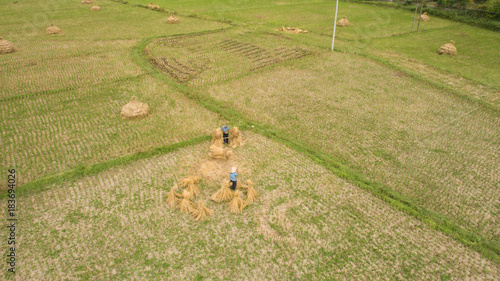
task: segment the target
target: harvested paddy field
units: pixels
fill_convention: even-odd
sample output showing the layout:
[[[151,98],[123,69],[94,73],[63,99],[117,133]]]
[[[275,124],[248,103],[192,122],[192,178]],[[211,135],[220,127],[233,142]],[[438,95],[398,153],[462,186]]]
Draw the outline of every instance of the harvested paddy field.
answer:
[[[25,192],[21,198],[23,231],[19,240],[20,246],[24,249],[19,277],[25,280],[43,276],[42,280],[83,278],[114,279],[132,278],[143,279],[169,278],[174,279],[188,279],[209,277],[215,279],[243,279],[249,276],[259,279],[305,278],[310,279],[385,279],[432,279],[435,275],[455,279],[474,278],[492,281],[498,274],[498,267],[475,252],[439,232],[432,230],[414,218],[393,209],[363,190],[338,178],[324,168],[285,146],[250,132],[244,132],[246,145],[236,149],[234,163],[241,167],[241,177],[254,180],[254,186],[261,195],[258,201],[244,209],[241,215],[229,214],[226,204],[217,204],[206,200],[219,186],[217,181],[202,181],[200,198],[214,211],[214,217],[202,223],[194,222],[189,216],[169,208],[164,199],[176,180],[194,173],[202,162],[207,161],[209,143],[205,142],[164,155],[143,160],[74,181],[53,185],[43,192]]]
[[[13,280],[224,280],[228,279],[273,280],[498,280],[499,272],[500,141],[498,33],[442,19],[430,13],[430,20],[421,24],[419,33],[410,33],[413,16],[411,11],[353,3],[340,3],[338,20],[345,16],[350,26],[337,27],[334,53],[330,50],[335,1],[159,0],[101,1],[83,5],[79,0],[23,1],[5,2],[0,11],[0,37],[10,44],[0,58],[0,169],[17,177],[0,183],[3,213],[16,212],[16,274],[9,272],[13,265],[5,262],[0,266],[0,279]],[[438,55],[438,47],[455,40],[457,55]],[[229,173],[238,167],[239,192],[229,190]],[[0,250],[6,262],[12,250],[6,243],[13,230],[0,232],[5,244]],[[224,146],[221,125],[229,125],[231,144],[242,142],[244,146]],[[243,186],[252,186],[259,195],[252,204],[251,189]],[[47,34],[53,25],[60,29],[56,34]],[[214,203],[222,197],[233,203]],[[199,215],[203,205],[206,221]],[[17,197],[12,207],[12,189]]]

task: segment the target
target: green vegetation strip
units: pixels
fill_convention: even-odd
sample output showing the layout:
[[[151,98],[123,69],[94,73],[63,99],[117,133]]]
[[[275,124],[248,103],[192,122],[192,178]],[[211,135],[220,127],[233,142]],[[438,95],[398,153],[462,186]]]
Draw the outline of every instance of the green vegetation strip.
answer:
[[[72,181],[91,175],[96,174],[117,166],[127,165],[139,160],[149,158],[154,156],[163,155],[177,150],[180,148],[186,147],[210,140],[212,136],[204,135],[189,140],[180,142],[170,145],[162,146],[146,151],[139,152],[121,157],[87,166],[81,165],[73,169],[68,170],[55,174],[43,177],[27,183],[16,188],[17,195],[19,196],[41,192],[48,189],[49,185],[60,183],[67,181]],[[6,198],[8,192],[2,192],[0,195],[0,199]]]
[[[462,228],[446,218],[421,206],[391,189],[380,184],[369,180],[360,172],[352,168],[345,164],[340,160],[318,151],[300,142],[291,139],[267,125],[258,124],[249,120],[242,114],[234,110],[228,105],[222,102],[201,94],[183,84],[179,84],[165,76],[159,71],[155,69],[148,63],[148,59],[143,50],[153,38],[149,38],[140,43],[133,51],[133,57],[139,65],[145,68],[148,72],[154,70],[153,76],[157,77],[166,83],[174,87],[189,98],[197,101],[205,108],[219,114],[224,118],[228,120],[235,126],[237,126],[244,130],[250,130],[256,133],[260,134],[284,144],[304,155],[333,172],[336,176],[345,179],[359,187],[370,192],[374,195],[397,209],[402,211],[415,217],[433,229],[438,230],[481,253],[487,258],[495,263],[500,264],[500,246],[497,242],[486,239],[471,231]],[[488,104],[482,103],[484,106],[489,107]]]

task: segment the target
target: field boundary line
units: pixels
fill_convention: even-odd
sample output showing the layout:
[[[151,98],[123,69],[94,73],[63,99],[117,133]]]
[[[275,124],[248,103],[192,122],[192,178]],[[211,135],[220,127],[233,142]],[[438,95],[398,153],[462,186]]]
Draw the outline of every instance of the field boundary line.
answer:
[[[16,192],[19,196],[23,196],[27,194],[35,194],[49,189],[48,186],[52,184],[67,182],[71,182],[86,176],[97,174],[114,167],[127,165],[140,160],[169,153],[185,147],[211,140],[212,135],[202,135],[191,139],[168,145],[162,146],[128,155],[97,163],[89,165],[79,165],[78,167],[50,175],[44,176],[35,180],[26,183],[16,188]],[[6,198],[8,194],[5,192],[0,193],[0,199]]]
[[[218,114],[243,130],[249,130],[273,140],[277,141],[306,156],[329,170],[338,177],[346,180],[362,189],[367,191],[396,209],[412,216],[426,224],[429,228],[440,231],[455,240],[473,249],[495,263],[500,264],[500,246],[497,242],[485,238],[474,232],[457,225],[446,217],[417,204],[412,200],[381,184],[370,180],[361,172],[351,167],[345,162],[318,151],[303,143],[286,137],[280,132],[268,126],[249,120],[241,113],[233,109],[228,105],[200,93],[186,85],[175,82],[149,64],[143,50],[153,38],[149,38],[140,43],[133,51],[133,57],[138,60],[137,63],[143,66],[148,70],[154,69],[154,76],[177,89],[187,97],[196,101],[205,108]]]

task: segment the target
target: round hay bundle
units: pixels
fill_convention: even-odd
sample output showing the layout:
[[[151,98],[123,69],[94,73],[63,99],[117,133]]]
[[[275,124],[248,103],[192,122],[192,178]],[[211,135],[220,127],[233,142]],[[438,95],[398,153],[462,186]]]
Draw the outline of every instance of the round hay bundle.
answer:
[[[80,3],[85,4],[92,4],[93,3],[92,0],[82,0],[82,2]]]
[[[244,202],[248,205],[251,204],[256,201],[259,196],[258,192],[253,188],[253,182],[250,180],[248,180],[247,183],[248,187],[247,192],[246,196],[247,194],[246,202]]]
[[[445,44],[438,49],[438,53],[440,54],[457,55],[457,50],[455,46],[454,45],[455,42],[452,40],[450,40],[450,42],[446,44]]]
[[[208,154],[209,157],[215,159],[224,159],[222,160],[230,159],[232,156],[232,151],[229,149],[224,148],[216,146],[217,145],[211,145],[210,147],[210,151]]]
[[[175,209],[177,208],[181,198],[183,197],[181,195],[176,193],[176,191],[178,187],[179,186],[175,185],[174,186],[168,194],[167,197],[167,203],[171,208]]]
[[[132,118],[136,118],[143,117],[149,114],[149,107],[147,104],[137,101],[137,97],[133,96],[127,104],[122,107],[121,112],[120,114],[123,119]]]
[[[179,208],[181,212],[185,213],[185,214],[193,212],[195,209],[194,203],[190,201],[190,199],[192,195],[188,190],[184,189],[182,194],[183,198],[180,202],[179,204]]]
[[[243,142],[241,133],[237,127],[232,127],[229,132],[229,143],[232,148],[235,148],[243,145]]]
[[[200,177],[196,176],[189,176],[185,178],[184,178],[179,181],[179,186],[182,187],[188,187],[190,185],[195,185],[199,183],[201,179]]]
[[[218,203],[231,200],[234,196],[234,195],[230,188],[231,184],[229,180],[225,179],[222,184],[220,189],[215,192],[211,197],[210,199]]]
[[[92,11],[100,11],[101,9],[101,7],[96,5],[94,5],[89,9]]]
[[[16,49],[15,48],[12,42],[5,40],[2,39],[2,37],[0,37],[0,54],[3,54],[15,52]]]
[[[46,33],[49,34],[58,34],[62,33],[62,30],[52,24],[51,25],[51,26],[46,29]]]
[[[174,15],[173,14],[168,18],[167,19],[167,23],[172,24],[174,24],[179,23],[179,19]]]
[[[423,14],[420,16],[419,16],[418,20],[425,21],[429,21],[430,19],[428,15],[427,16],[427,12],[423,12],[425,13]]]
[[[221,129],[222,128],[216,128],[212,133],[212,139],[211,144],[216,146],[223,147],[223,133]]]
[[[229,203],[229,211],[233,213],[241,213],[244,207],[246,206],[244,202],[240,197],[241,192],[240,191],[236,191],[234,195],[234,197]]]
[[[193,218],[197,221],[201,220],[202,221],[206,219],[208,217],[213,215],[213,211],[205,206],[201,200],[200,199],[197,203],[197,206],[192,213]]]
[[[342,27],[345,26],[349,26],[350,24],[350,22],[346,19],[345,15],[342,19],[337,22],[337,25]]]

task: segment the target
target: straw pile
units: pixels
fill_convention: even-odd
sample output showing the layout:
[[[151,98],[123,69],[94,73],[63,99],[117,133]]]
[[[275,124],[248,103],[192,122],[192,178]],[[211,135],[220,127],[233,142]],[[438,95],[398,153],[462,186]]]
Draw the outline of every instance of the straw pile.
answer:
[[[236,191],[234,195],[234,197],[229,203],[229,211],[233,213],[241,213],[244,207],[246,206],[244,202],[240,197],[241,192],[240,191]]]
[[[172,24],[174,24],[179,23],[179,19],[174,15],[173,14],[168,18],[167,19],[167,23]]]
[[[167,197],[167,203],[172,209],[176,209],[181,200],[179,200],[183,197],[180,194],[176,193],[176,191],[178,187],[179,186],[175,185],[174,186],[168,194]]]
[[[423,12],[425,13],[423,14],[420,16],[419,16],[418,20],[425,21],[429,21],[430,19],[428,15],[427,16],[427,12]]]
[[[455,46],[454,45],[455,42],[452,40],[450,40],[450,42],[446,44],[445,44],[438,49],[438,53],[440,54],[457,55],[457,50]]]
[[[245,204],[247,205],[251,204],[256,201],[259,195],[257,191],[253,188],[253,182],[250,180],[248,180],[247,183],[248,187],[246,196],[247,196]]]
[[[3,40],[1,36],[0,39],[0,54],[3,54],[15,52],[15,48],[11,42],[6,40]]]
[[[222,128],[216,128],[212,133],[212,139],[211,144],[216,146],[223,147],[223,133],[221,129]]]
[[[46,33],[49,34],[58,34],[62,33],[62,30],[52,24],[51,25],[51,26],[46,29]]]
[[[231,200],[234,196],[234,195],[230,188],[231,184],[229,180],[225,179],[222,184],[220,189],[215,192],[211,197],[210,199],[218,203]]]
[[[91,4],[92,2],[92,0],[82,0],[82,2],[80,3],[85,4]]]
[[[149,114],[149,107],[147,104],[137,101],[137,99],[134,95],[129,102],[121,108],[121,116],[123,119],[132,118],[136,118],[145,116]]]
[[[210,158],[217,159],[221,159],[226,160],[231,158],[232,156],[232,152],[230,149],[219,147],[215,145],[211,145],[210,147],[210,151],[208,154]]]
[[[197,221],[201,220],[202,221],[206,219],[206,217],[211,216],[213,215],[213,211],[205,206],[201,200],[200,199],[197,203],[197,207],[193,210],[192,214],[193,218]]]
[[[200,177],[196,176],[189,176],[185,178],[184,178],[179,181],[179,186],[184,187],[188,187],[190,185],[195,185],[199,183],[201,179]]]
[[[308,30],[301,30],[300,28],[286,27],[283,26],[279,28],[274,31],[279,31],[287,33],[295,34],[302,33],[308,33]]]
[[[345,16],[342,19],[337,22],[337,26],[341,26],[341,27],[345,26],[349,26],[350,24],[348,20],[347,20]]]
[[[229,143],[232,148],[236,148],[238,146],[242,146],[243,144],[243,142],[241,134],[238,128],[236,127],[232,127],[229,132]]]
[[[100,11],[101,9],[101,7],[96,5],[94,5],[89,9],[92,11]]]
[[[192,196],[192,194],[186,189],[184,189],[182,195],[183,198],[182,199],[179,204],[179,208],[181,212],[185,213],[185,214],[193,212],[195,210],[195,206],[193,202],[191,201],[190,200]]]
[[[161,8],[159,6],[154,4],[151,2],[150,3],[148,6],[149,8],[154,10],[158,10]]]

